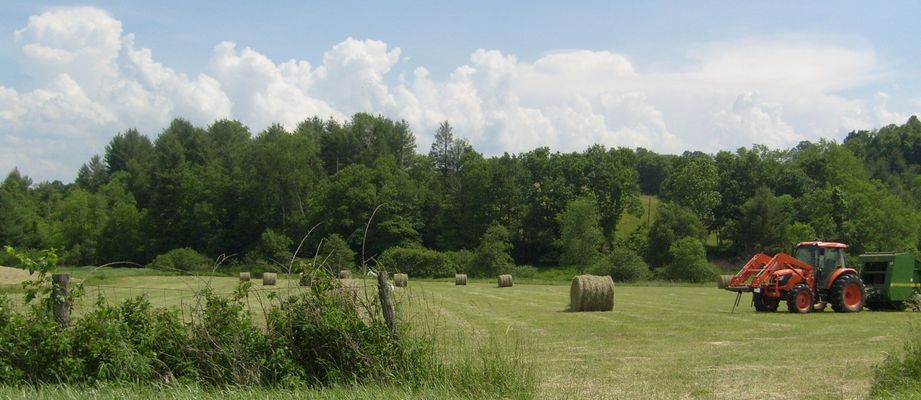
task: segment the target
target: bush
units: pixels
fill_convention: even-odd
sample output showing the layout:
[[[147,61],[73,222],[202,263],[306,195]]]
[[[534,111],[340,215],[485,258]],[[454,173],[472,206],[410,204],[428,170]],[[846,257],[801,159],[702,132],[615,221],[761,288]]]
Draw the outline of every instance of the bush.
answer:
[[[449,261],[453,264],[454,268],[457,273],[468,273],[475,268],[476,256],[474,252],[463,248],[462,250],[445,252],[444,254],[448,257]]]
[[[686,237],[679,240],[671,246],[670,255],[672,261],[664,270],[664,278],[670,280],[694,282],[703,282],[715,279],[719,274],[716,268],[706,260],[705,250],[702,243],[698,239],[691,237]]]
[[[332,272],[337,272],[343,270],[353,270],[356,262],[356,253],[350,247],[346,241],[339,234],[331,234],[325,240],[318,259],[326,262]]]
[[[595,275],[610,275],[615,282],[633,282],[647,280],[651,277],[651,273],[648,266],[638,254],[628,248],[621,246],[616,246],[610,253],[606,255],[592,267],[591,273]]]
[[[148,266],[149,268],[172,271],[207,271],[212,265],[211,260],[207,257],[190,248],[178,248],[157,256]]]
[[[509,272],[511,274],[516,278],[536,278],[539,272],[538,269],[532,266],[528,265],[522,265],[518,266],[513,266]]]
[[[386,269],[396,272],[406,273],[413,277],[452,277],[457,271],[456,267],[444,253],[420,247],[394,247],[385,251],[378,260]]]
[[[890,354],[876,370],[870,396],[876,398],[883,397],[901,398],[908,394],[916,394],[921,388],[921,332],[916,324],[912,328],[911,333],[905,342],[903,354]]]
[[[246,255],[251,262],[263,261],[279,263],[286,266],[292,257],[291,247],[293,242],[289,237],[280,232],[271,229],[267,229],[260,235],[260,240],[256,247]]]
[[[500,274],[509,273],[514,265],[510,252],[512,248],[509,237],[509,233],[506,228],[497,224],[490,226],[484,234],[479,245],[476,250],[475,255],[475,264],[473,269],[469,272],[473,275],[481,277],[492,277]]]

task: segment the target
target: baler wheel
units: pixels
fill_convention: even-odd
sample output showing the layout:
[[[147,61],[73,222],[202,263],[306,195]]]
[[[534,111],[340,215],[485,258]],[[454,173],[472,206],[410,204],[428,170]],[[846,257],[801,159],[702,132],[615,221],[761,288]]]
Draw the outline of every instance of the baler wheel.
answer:
[[[831,296],[830,301],[835,312],[858,312],[862,310],[865,303],[865,288],[863,283],[858,276],[851,274],[847,274],[836,279],[831,288]]]
[[[789,312],[803,314],[811,312],[813,310],[814,298],[812,291],[806,284],[797,284],[787,293],[787,303]]]

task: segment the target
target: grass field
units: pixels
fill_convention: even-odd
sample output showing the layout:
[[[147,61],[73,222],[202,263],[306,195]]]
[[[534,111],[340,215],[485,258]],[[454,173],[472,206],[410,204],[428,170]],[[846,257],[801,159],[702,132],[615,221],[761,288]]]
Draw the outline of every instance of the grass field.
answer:
[[[494,282],[473,282],[464,288],[445,282],[412,280],[408,288],[396,289],[402,317],[426,330],[436,329],[442,350],[471,351],[467,345],[492,338],[519,347],[508,352],[532,362],[540,380],[539,396],[543,398],[646,398],[783,399],[794,398],[846,399],[867,397],[874,367],[890,352],[899,351],[911,325],[921,321],[921,314],[906,312],[865,312],[841,315],[830,311],[805,315],[755,313],[747,305],[748,297],[734,315],[729,313],[735,295],[709,287],[691,286],[618,286],[614,311],[601,313],[567,313],[568,285],[516,285],[512,288],[497,289]],[[100,280],[76,269],[75,276],[85,279],[89,301],[97,290],[103,290],[110,301],[147,292],[155,306],[179,305],[183,297],[206,282],[220,292],[229,292],[236,284],[236,277],[212,277],[207,280],[174,276],[148,276],[139,271],[113,273]],[[89,391],[70,390],[63,394],[52,388],[37,390],[0,388],[0,397],[94,397]],[[269,390],[217,394],[245,398],[300,398],[300,394]],[[372,388],[343,389],[307,397],[334,398],[365,398]],[[397,389],[381,389],[378,398],[441,397],[445,394],[401,392]],[[182,389],[165,397],[202,397],[208,394],[198,389]],[[108,388],[115,397],[118,392],[131,389]],[[280,286],[284,291],[288,281],[281,280]],[[257,279],[253,288],[262,288]],[[465,346],[457,347],[459,337]]]

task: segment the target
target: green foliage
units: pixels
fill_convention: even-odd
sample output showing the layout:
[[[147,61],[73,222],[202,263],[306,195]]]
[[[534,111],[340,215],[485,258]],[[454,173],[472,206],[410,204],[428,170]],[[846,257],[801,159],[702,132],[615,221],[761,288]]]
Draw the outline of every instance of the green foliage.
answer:
[[[637,253],[623,245],[618,245],[609,253],[595,263],[591,269],[591,273],[595,275],[610,275],[615,282],[634,282],[648,280],[651,275],[649,267]]]
[[[247,257],[254,260],[260,260],[274,262],[274,265],[287,265],[292,257],[292,252],[291,247],[293,243],[289,237],[280,232],[271,229],[267,229],[262,233],[260,241],[256,248]]]
[[[690,237],[702,241],[706,236],[706,229],[697,216],[689,210],[676,204],[666,203],[659,207],[656,218],[648,232],[648,241],[645,259],[652,267],[660,267],[670,263],[672,259],[670,249],[673,244],[683,238]]]
[[[448,257],[449,262],[453,264],[455,270],[459,273],[468,273],[476,268],[476,253],[470,250],[462,249],[463,250],[445,252],[444,254]]]
[[[158,256],[147,266],[150,268],[167,271],[204,271],[209,270],[212,265],[211,260],[207,257],[190,248],[177,248]]]
[[[510,253],[512,246],[509,240],[509,234],[507,229],[500,225],[494,224],[488,228],[475,252],[476,262],[474,269],[470,270],[473,275],[479,277],[490,277],[510,271],[514,264]]]
[[[355,264],[356,254],[342,237],[337,234],[331,234],[325,240],[320,251],[319,256],[320,260],[325,260],[326,264],[331,272],[335,272],[343,270],[352,270]]]
[[[684,237],[671,246],[669,251],[672,259],[670,263],[664,268],[664,278],[670,280],[694,282],[703,282],[714,279],[719,274],[715,267],[707,261],[703,245],[698,239],[691,237]]]
[[[561,236],[559,241],[562,252],[560,259],[561,265],[573,265],[581,272],[601,256],[601,247],[604,241],[604,237],[598,224],[599,216],[593,197],[585,197],[570,202],[562,213],[558,215],[557,219],[561,226]]]
[[[875,371],[871,393],[872,397],[889,397],[898,398],[901,394],[916,393],[921,386],[921,331],[917,325],[913,325],[904,345],[902,352],[890,353]]]
[[[437,251],[419,247],[394,247],[385,251],[378,260],[381,265],[387,270],[395,272],[406,273],[413,277],[452,277],[457,271],[457,267],[446,254]]]
[[[673,171],[663,183],[663,193],[666,199],[691,210],[701,221],[712,221],[714,209],[720,203],[720,194],[718,190],[718,172],[715,161],[709,156],[698,153],[685,153],[682,157],[678,158],[675,162]]]
[[[785,237],[787,227],[791,224],[793,215],[793,199],[790,195],[776,196],[766,187],[759,187],[751,199],[747,200],[740,208],[740,217],[726,229],[727,235],[733,242],[736,248],[743,254],[758,252],[774,253],[782,251],[786,248]]]
[[[26,303],[30,303],[37,298],[48,298],[51,292],[51,274],[57,269],[58,257],[54,249],[42,250],[33,256],[19,251],[10,246],[5,246],[4,250],[7,255],[18,259],[19,263],[19,267],[28,271],[30,275],[35,274],[32,278],[22,283],[26,293],[24,298]]]

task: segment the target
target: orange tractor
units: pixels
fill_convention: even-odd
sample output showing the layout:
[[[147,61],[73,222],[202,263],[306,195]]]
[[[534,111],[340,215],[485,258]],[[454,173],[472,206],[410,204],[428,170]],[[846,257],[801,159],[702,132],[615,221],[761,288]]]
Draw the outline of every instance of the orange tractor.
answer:
[[[724,289],[738,293],[733,309],[737,307],[743,292],[753,292],[752,302],[757,312],[775,312],[781,301],[786,301],[788,310],[793,313],[808,313],[812,311],[822,311],[829,302],[835,312],[858,312],[862,310],[865,302],[865,288],[855,269],[846,267],[844,255],[847,244],[831,242],[802,242],[797,245],[793,256],[781,252],[772,257],[760,253],[753,256],[737,274],[729,279]]]

